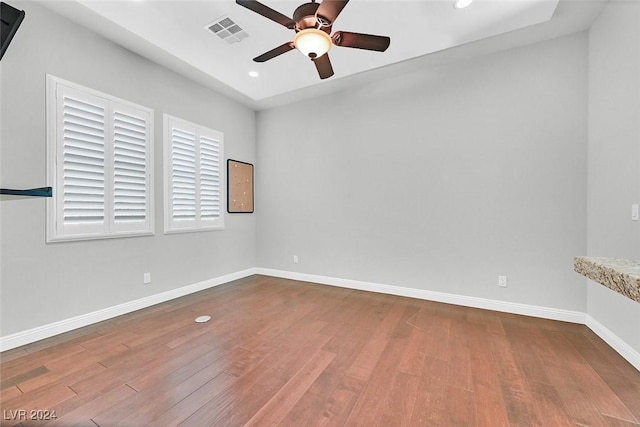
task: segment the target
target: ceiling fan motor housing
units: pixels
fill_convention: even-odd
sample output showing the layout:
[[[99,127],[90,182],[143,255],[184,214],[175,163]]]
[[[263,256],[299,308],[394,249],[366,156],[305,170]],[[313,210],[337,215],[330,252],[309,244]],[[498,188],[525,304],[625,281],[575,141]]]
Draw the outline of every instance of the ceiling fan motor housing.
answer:
[[[305,29],[318,27],[318,21],[316,18],[316,12],[319,6],[319,3],[305,3],[296,8],[293,14],[293,19],[296,23],[295,31],[298,32]],[[320,29],[328,34],[330,34],[331,29],[330,25],[325,26],[323,21],[323,25],[318,29]]]

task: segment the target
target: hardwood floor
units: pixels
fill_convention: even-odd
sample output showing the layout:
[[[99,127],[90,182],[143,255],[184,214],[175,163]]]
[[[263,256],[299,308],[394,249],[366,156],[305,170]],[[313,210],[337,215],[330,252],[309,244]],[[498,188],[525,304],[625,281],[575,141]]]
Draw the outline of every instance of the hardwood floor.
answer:
[[[585,326],[379,294],[259,276],[254,276],[0,354],[2,425],[99,426],[240,426],[510,426],[640,426],[640,373]],[[209,323],[194,323],[195,316],[212,315]],[[53,410],[57,419],[35,420],[30,417],[52,418]]]

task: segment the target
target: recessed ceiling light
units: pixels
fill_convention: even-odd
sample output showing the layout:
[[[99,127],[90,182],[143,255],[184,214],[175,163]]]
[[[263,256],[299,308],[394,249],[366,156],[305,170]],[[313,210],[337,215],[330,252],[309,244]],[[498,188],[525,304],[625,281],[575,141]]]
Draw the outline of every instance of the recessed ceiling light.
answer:
[[[260,75],[259,74],[257,71],[249,71],[248,75],[251,77],[256,78]]]
[[[462,9],[467,7],[471,4],[473,0],[456,0],[454,3],[454,8],[458,9]]]

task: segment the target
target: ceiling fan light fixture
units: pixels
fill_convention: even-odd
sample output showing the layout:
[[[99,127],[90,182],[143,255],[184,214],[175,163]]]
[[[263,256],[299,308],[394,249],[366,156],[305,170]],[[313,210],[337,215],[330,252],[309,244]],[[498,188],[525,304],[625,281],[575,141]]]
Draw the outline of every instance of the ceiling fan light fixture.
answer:
[[[307,57],[312,59],[320,57],[329,51],[332,45],[331,37],[323,31],[313,28],[309,28],[299,31],[295,36],[293,42],[296,48]]]

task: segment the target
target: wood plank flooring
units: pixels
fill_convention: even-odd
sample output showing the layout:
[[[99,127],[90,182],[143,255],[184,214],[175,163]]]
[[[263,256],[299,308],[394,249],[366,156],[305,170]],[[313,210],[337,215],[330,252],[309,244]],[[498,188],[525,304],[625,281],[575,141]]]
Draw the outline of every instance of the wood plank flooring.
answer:
[[[640,426],[640,373],[585,326],[392,296],[260,276],[253,276],[0,354],[2,426],[242,426]],[[212,315],[211,322],[199,324],[193,321],[199,315]]]

